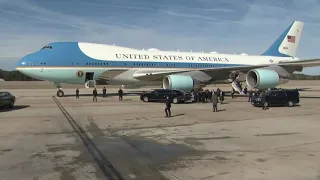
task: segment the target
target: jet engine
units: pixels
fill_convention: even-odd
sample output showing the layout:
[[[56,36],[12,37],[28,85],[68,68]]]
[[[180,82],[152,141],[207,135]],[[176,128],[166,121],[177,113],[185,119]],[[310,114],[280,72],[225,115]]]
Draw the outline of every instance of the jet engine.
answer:
[[[269,69],[265,69],[261,68],[259,69],[254,69],[249,71],[246,76],[246,81],[248,86],[252,88],[264,89],[269,88],[273,88],[280,84],[283,84],[288,82],[290,80],[287,78],[282,78],[276,71]]]
[[[189,76],[181,75],[167,75],[169,76],[164,77],[163,82],[163,89],[178,89],[182,90],[186,92],[190,92],[192,89],[196,88],[200,88],[201,86],[201,85],[200,81],[196,80]]]

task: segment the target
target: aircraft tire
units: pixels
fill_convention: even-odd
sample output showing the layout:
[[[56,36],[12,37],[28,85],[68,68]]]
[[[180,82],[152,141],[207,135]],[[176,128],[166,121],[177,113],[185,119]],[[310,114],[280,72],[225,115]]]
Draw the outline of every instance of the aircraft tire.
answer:
[[[58,91],[57,92],[57,96],[59,97],[63,97],[64,96],[64,92],[60,90]]]

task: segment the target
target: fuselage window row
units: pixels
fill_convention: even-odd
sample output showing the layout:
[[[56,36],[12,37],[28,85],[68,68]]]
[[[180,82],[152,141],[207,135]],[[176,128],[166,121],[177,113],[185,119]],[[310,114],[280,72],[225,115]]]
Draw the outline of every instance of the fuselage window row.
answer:
[[[153,64],[135,63],[128,63],[130,64],[125,63],[121,64],[120,63],[117,65],[122,66],[153,66],[157,66],[161,67],[163,65],[157,64]],[[223,67],[227,65],[216,65],[198,64],[188,64],[189,67]],[[91,63],[87,62],[86,65],[93,66],[108,66],[112,64],[110,63]],[[38,62],[40,63],[29,63],[27,64],[31,66],[42,65],[46,65],[46,63],[42,62]],[[179,64],[165,64],[164,66],[170,67],[174,67],[178,66],[179,68]],[[72,65],[79,65],[79,63],[72,62]]]

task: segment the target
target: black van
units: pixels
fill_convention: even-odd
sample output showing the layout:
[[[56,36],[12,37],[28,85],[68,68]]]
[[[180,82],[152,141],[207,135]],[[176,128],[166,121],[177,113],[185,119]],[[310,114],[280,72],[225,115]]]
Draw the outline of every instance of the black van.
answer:
[[[268,104],[265,105],[268,106],[287,106],[292,107],[300,102],[298,90],[284,89],[276,89],[274,90],[270,90],[258,97],[252,100],[252,105],[257,106],[262,106],[263,104],[263,102]],[[265,102],[262,100],[265,99]]]

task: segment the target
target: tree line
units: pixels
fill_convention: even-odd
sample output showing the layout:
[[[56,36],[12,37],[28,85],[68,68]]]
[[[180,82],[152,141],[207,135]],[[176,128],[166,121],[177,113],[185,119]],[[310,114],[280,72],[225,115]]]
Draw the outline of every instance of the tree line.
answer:
[[[25,75],[16,70],[11,71],[1,70],[0,68],[0,79],[2,79],[6,81],[41,81],[36,79],[35,79]],[[315,76],[311,75],[299,74],[293,74],[290,79],[293,80],[320,80],[320,75]]]
[[[9,71],[4,70],[0,69],[0,79],[2,79],[6,81],[40,81],[36,79],[35,79],[25,75],[18,71],[17,70]]]

